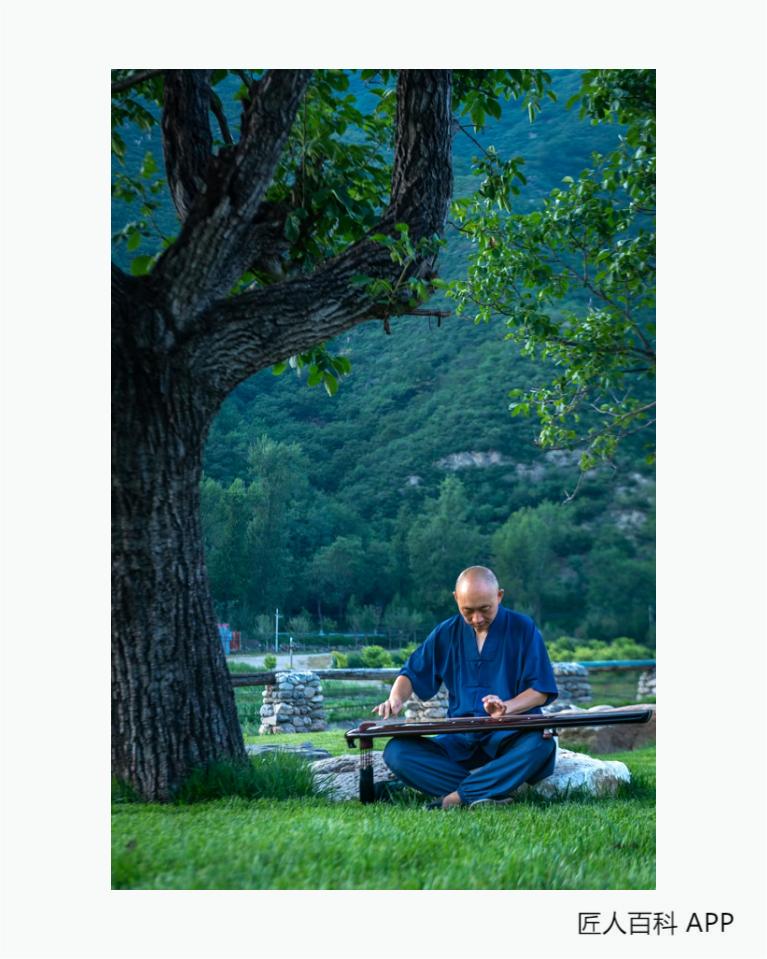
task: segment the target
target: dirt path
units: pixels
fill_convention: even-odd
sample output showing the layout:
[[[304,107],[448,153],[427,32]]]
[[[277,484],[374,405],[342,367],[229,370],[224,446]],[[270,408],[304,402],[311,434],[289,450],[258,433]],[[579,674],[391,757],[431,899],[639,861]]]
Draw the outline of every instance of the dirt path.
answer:
[[[300,654],[294,653],[292,658],[294,670],[301,670],[327,668],[331,668],[331,654]],[[253,666],[259,666],[263,667],[265,654],[252,655],[244,654],[234,654],[228,657],[230,661],[243,663]],[[277,654],[277,670],[286,670],[290,668],[290,654]]]

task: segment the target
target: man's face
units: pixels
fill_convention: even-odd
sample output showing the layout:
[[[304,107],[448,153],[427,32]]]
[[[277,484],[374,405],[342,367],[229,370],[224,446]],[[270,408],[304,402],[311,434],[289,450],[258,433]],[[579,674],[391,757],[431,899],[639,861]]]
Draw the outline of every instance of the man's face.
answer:
[[[503,590],[496,590],[486,584],[473,582],[469,580],[463,582],[453,594],[461,614],[465,621],[477,631],[482,632],[488,629],[496,616],[503,594]]]

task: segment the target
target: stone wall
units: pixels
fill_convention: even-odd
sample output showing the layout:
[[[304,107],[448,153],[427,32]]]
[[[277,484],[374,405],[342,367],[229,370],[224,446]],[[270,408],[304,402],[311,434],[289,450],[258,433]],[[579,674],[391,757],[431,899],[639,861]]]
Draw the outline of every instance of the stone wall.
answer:
[[[656,695],[656,667],[652,667],[639,675],[636,697],[638,700],[644,697]]]
[[[435,697],[427,701],[422,700],[414,694],[406,703],[404,709],[404,717],[406,721],[427,721],[446,718],[448,706],[448,691],[443,684]]]
[[[553,669],[559,691],[559,697],[554,702],[559,705],[564,705],[576,703],[591,702],[592,698],[592,692],[588,677],[588,668],[573,662],[558,662],[553,664]]]
[[[263,704],[260,709],[261,723],[259,730],[259,735],[315,731],[322,731],[326,729],[326,716],[323,706],[323,699],[319,678],[312,672],[276,672],[276,684],[265,686],[263,694]]]

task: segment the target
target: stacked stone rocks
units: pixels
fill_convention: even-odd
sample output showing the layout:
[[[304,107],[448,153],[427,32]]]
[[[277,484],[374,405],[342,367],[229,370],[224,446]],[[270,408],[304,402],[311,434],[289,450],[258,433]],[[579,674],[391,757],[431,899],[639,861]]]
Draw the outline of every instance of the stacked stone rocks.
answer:
[[[322,731],[326,729],[326,720],[319,678],[312,672],[276,672],[276,684],[265,686],[263,694],[263,704],[260,709],[261,724],[259,728],[260,735],[314,731]]]
[[[654,667],[643,672],[639,677],[636,696],[637,700],[647,696],[656,696],[656,668]]]
[[[433,699],[423,701],[414,694],[406,703],[404,709],[404,715],[405,721],[427,721],[446,718],[448,706],[448,692],[444,684]]]
[[[558,662],[553,664],[553,669],[560,697],[554,702],[559,705],[587,702],[592,701],[592,692],[588,677],[588,669],[580,664],[572,662]]]

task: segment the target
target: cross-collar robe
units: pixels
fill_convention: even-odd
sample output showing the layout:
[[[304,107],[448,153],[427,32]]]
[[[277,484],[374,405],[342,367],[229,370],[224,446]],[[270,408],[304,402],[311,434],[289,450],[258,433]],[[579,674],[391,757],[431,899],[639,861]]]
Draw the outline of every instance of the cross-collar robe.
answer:
[[[474,631],[459,614],[439,624],[410,656],[399,673],[410,678],[415,693],[422,700],[432,699],[444,682],[449,694],[448,717],[487,716],[481,699],[491,693],[507,701],[530,687],[546,695],[546,706],[557,698],[558,692],[550,660],[541,636],[532,619],[500,605],[497,614],[490,626],[481,653],[478,649]],[[451,733],[434,737],[455,761],[468,759],[479,745],[490,759],[496,756],[501,745],[521,734],[516,729],[486,733]],[[541,707],[534,707],[529,713],[541,713]]]

